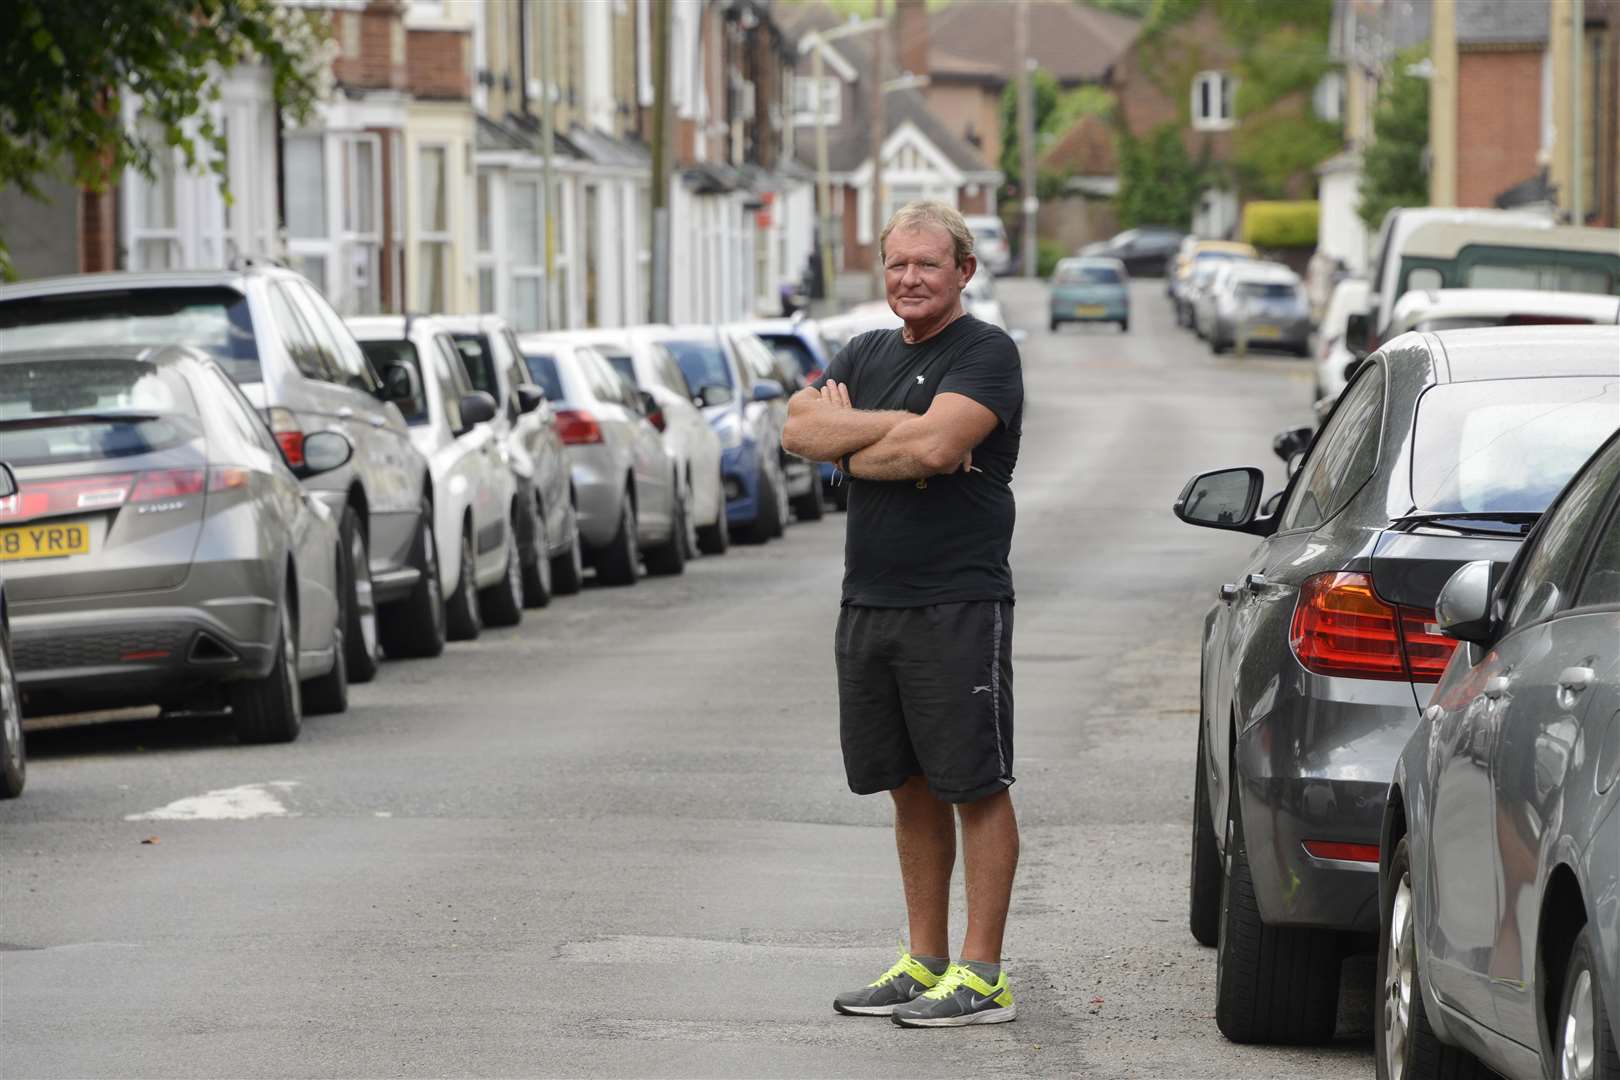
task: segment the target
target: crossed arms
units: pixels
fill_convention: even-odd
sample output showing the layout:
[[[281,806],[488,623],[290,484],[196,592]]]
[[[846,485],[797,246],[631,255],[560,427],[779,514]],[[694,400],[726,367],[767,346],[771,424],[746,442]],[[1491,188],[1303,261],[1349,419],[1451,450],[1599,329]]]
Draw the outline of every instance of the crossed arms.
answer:
[[[784,450],[815,461],[838,462],[848,455],[848,471],[855,477],[877,480],[920,479],[971,467],[971,450],[993,432],[999,420],[991,410],[965,395],[947,392],[937,394],[927,412],[857,410],[852,407],[846,385],[829,380],[821,390],[809,386],[790,398],[788,420],[781,438]]]

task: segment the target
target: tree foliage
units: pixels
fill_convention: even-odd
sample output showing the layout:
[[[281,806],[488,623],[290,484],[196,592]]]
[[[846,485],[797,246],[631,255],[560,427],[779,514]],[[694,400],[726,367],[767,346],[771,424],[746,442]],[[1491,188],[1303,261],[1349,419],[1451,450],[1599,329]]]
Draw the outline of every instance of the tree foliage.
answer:
[[[1037,156],[1066,132],[1072,124],[1087,116],[1109,116],[1115,108],[1115,97],[1102,87],[1083,85],[1064,92],[1051,72],[1037,68],[1034,73],[1032,89]],[[1000,105],[1003,141],[999,165],[1009,187],[1016,190],[1020,187],[1022,174],[1021,144],[1017,113],[1018,88],[1015,81],[1004,88]],[[1068,176],[1048,170],[1037,172],[1037,194],[1042,198],[1055,197],[1062,192]]]
[[[1117,137],[1120,188],[1116,203],[1121,224],[1126,227],[1154,224],[1167,225],[1185,229],[1190,227],[1193,209],[1205,184],[1206,164],[1195,160],[1187,153],[1178,125],[1167,123],[1155,128],[1146,138],[1138,139],[1122,128]]]
[[[1311,0],[1291,8],[1299,22],[1255,29],[1246,43],[1237,67],[1238,89],[1235,103],[1239,123],[1234,133],[1233,162],[1240,188],[1246,195],[1270,198],[1307,192],[1288,192],[1290,180],[1308,176],[1317,164],[1334,154],[1342,144],[1342,124],[1320,118],[1312,107],[1312,94],[1332,66],[1328,53],[1328,30],[1332,7],[1324,0]]]
[[[1391,77],[1383,83],[1374,115],[1375,138],[1362,154],[1361,202],[1357,212],[1370,229],[1379,228],[1387,211],[1400,206],[1427,205],[1429,193],[1424,157],[1429,137],[1429,82],[1409,69],[1425,55],[1422,47],[1399,55],[1394,63]]]
[[[0,4],[0,185],[13,186],[34,199],[44,199],[40,181],[55,174],[89,190],[102,191],[128,167],[152,177],[156,154],[178,149],[189,167],[211,167],[225,184],[224,138],[208,107],[219,98],[218,72],[252,60],[263,62],[271,73],[276,100],[295,120],[305,118],[319,95],[327,28],[320,13],[267,0],[3,0]],[[127,123],[125,96],[138,103],[140,125]],[[0,271],[10,270],[0,231]]]

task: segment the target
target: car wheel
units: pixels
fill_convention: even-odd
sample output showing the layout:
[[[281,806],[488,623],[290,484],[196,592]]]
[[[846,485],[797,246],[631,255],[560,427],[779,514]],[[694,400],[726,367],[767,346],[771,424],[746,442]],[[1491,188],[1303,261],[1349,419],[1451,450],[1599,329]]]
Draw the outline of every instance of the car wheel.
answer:
[[[1375,988],[1381,993],[1381,1002],[1374,1006],[1375,1067],[1378,1080],[1410,1080],[1423,1077],[1444,1077],[1448,1080],[1483,1080],[1494,1075],[1466,1051],[1441,1042],[1427,1020],[1416,951],[1415,909],[1411,881],[1409,838],[1402,837],[1395,847],[1382,883],[1380,930]]]
[[[1227,1039],[1239,1043],[1323,1044],[1332,1038],[1335,1028],[1341,963],[1340,940],[1334,931],[1267,926],[1261,919],[1255,895],[1234,791],[1231,835],[1227,843],[1217,948],[1216,1025]]]
[[[780,538],[784,536],[791,513],[791,504],[787,489],[787,478],[784,470],[778,464],[774,485],[776,496],[775,512],[771,520],[772,525],[771,538]]]
[[[723,555],[730,547],[730,532],[724,496],[723,477],[719,489],[722,493],[719,502],[719,508],[714,524],[698,528],[698,548],[704,555]]]
[[[686,538],[688,531],[688,523],[685,496],[676,486],[672,511],[672,526],[669,539],[666,543],[647,549],[645,553],[646,568],[650,575],[669,576],[683,574],[686,562]]]
[[[549,554],[550,544],[543,506],[536,492],[531,489],[527,504],[532,519],[531,538],[527,551],[522,554],[522,593],[523,605],[528,608],[543,608],[549,605],[553,592],[554,566]]]
[[[1212,353],[1216,355],[1220,355],[1225,353],[1229,347],[1227,343],[1216,337],[1211,337],[1208,342]]]
[[[440,574],[439,556],[432,524],[434,511],[431,501],[425,499],[420,510],[417,534],[413,543],[412,567],[418,571],[418,580],[407,597],[386,607],[379,622],[379,635],[385,654],[392,658],[431,658],[442,654],[446,640],[446,614]]]
[[[334,662],[332,667],[327,674],[303,682],[301,693],[304,712],[309,715],[336,714],[346,712],[348,708],[348,688],[350,681],[347,660],[347,635],[342,620],[333,629]],[[338,554],[340,566],[345,556],[341,550]]]
[[[1205,766],[1205,733],[1200,719],[1195,776],[1190,872],[1189,923],[1191,934],[1200,945],[1214,946],[1218,943],[1221,911],[1222,870],[1210,808]]]
[[[228,685],[228,698],[236,734],[241,742],[261,744],[290,742],[297,738],[301,730],[302,709],[301,688],[297,673],[298,642],[296,620],[289,595],[280,606],[274,658],[270,671],[262,678],[234,682]]]
[[[598,582],[609,585],[633,585],[637,582],[640,557],[637,534],[637,521],[633,502],[627,491],[622,497],[620,518],[618,528],[613,538],[605,548],[594,554]]]
[[[464,525],[461,534],[459,555],[460,568],[456,589],[446,600],[447,636],[451,641],[474,640],[480,635],[483,624],[476,581],[476,560],[470,526]]]
[[[799,521],[819,521],[825,513],[819,475],[813,475],[811,490],[794,499],[792,503],[793,512]]]
[[[16,798],[23,791],[26,779],[25,739],[21,727],[21,702],[15,676],[8,630],[0,626],[0,799]]]
[[[577,517],[571,513],[565,529],[571,538],[569,548],[551,559],[552,595],[575,595],[582,589],[584,572],[582,545],[577,526]]]
[[[1119,325],[1121,333],[1129,333],[1130,323],[1129,319],[1124,319],[1119,322]]]
[[[1061,324],[1060,320],[1054,318],[1049,320],[1049,333],[1057,333]]]
[[[507,627],[521,623],[523,615],[524,593],[520,546],[517,539],[516,520],[509,520],[507,528],[506,555],[505,568],[500,582],[479,591],[479,607],[482,621],[490,626]]]
[[[343,636],[348,682],[367,683],[375,677],[379,664],[379,637],[377,611],[369,562],[369,548],[358,512],[353,506],[345,506],[340,525],[341,550],[338,565]]]
[[[1615,1080],[1620,1077],[1620,1054],[1609,1018],[1609,1003],[1604,1000],[1593,930],[1588,924],[1577,934],[1566,968],[1559,1010],[1551,1023],[1558,1080]]]

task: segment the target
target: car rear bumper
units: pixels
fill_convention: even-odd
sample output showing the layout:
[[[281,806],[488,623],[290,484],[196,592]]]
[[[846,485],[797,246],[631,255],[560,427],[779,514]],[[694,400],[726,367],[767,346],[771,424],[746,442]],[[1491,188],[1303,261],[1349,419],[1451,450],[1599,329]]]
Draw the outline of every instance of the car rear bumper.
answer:
[[[1080,322],[1091,321],[1117,322],[1129,319],[1129,299],[1122,293],[1110,295],[1053,297],[1049,307],[1050,319],[1056,322],[1075,321]]]
[[[1419,720],[1409,683],[1304,676],[1300,682],[1310,696],[1282,690],[1277,707],[1239,735],[1236,748],[1236,781],[1247,854],[1262,919],[1269,925],[1319,927],[1375,933],[1378,925],[1377,862],[1317,857],[1304,847],[1307,841],[1378,845],[1385,802],[1396,761]]]
[[[1255,348],[1282,348],[1300,350],[1307,348],[1309,340],[1310,330],[1308,323],[1287,321],[1279,323],[1260,320],[1250,320],[1247,324],[1217,316],[1214,321],[1213,336],[1219,340],[1233,343],[1237,342],[1240,331],[1247,331],[1247,346]],[[1277,327],[1275,335],[1267,331],[1256,332],[1255,327]]]
[[[580,536],[589,548],[602,548],[609,544],[618,532],[624,489],[624,478],[607,446],[569,446],[568,451],[570,469],[576,497],[577,520]]]

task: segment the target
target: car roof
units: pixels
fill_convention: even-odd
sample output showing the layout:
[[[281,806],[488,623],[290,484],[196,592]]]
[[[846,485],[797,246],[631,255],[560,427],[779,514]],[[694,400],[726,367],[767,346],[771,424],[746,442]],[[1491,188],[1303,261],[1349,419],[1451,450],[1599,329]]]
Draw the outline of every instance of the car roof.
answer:
[[[1125,268],[1124,263],[1118,259],[1110,256],[1088,255],[1063,257],[1059,261],[1056,267],[1094,265],[1106,267],[1124,272]]]
[[[1288,267],[1278,263],[1262,262],[1234,261],[1227,264],[1224,269],[1233,279],[1252,282],[1277,282],[1297,284],[1300,280],[1298,274]]]
[[[254,275],[304,279],[293,271],[274,266],[258,266],[247,269],[231,270],[118,271],[65,275],[0,286],[0,300],[147,289],[213,287],[245,292],[248,278]]]
[[[350,317],[344,320],[353,335],[360,341],[389,340],[401,340],[421,334],[448,333],[450,328],[437,316],[378,315]]]
[[[1620,348],[1620,326],[1527,326],[1450,330],[1424,333],[1438,359],[1443,359],[1449,382],[1563,376],[1616,376]]]
[[[439,314],[432,316],[440,326],[453,333],[496,333],[508,327],[507,320],[496,314],[484,313],[482,314],[461,314],[457,315]]]
[[[1221,240],[1201,240],[1194,247],[1191,253],[1195,256],[1201,253],[1226,253],[1243,254],[1252,258],[1257,257],[1257,250],[1249,243]]]
[[[1395,323],[1418,316],[1431,317],[1526,314],[1579,317],[1612,323],[1620,321],[1620,297],[1600,294],[1520,289],[1458,289],[1414,290],[1403,295],[1394,308],[1391,321]]]

